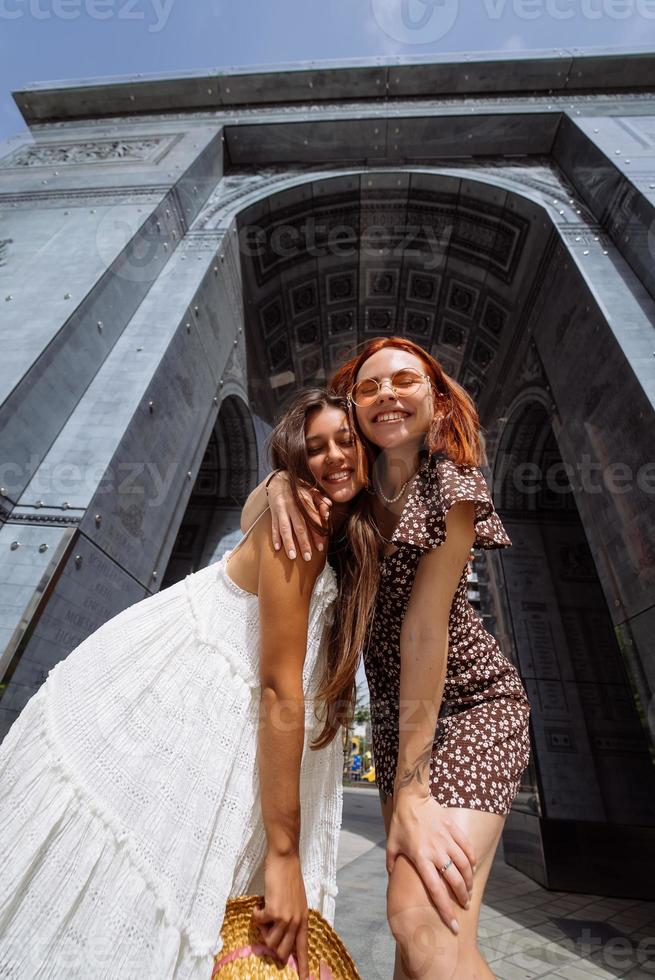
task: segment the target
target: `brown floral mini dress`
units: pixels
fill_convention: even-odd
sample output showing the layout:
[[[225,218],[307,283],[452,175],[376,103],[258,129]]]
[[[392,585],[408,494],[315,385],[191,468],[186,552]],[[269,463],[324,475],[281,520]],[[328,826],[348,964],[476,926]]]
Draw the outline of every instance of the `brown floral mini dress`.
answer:
[[[430,791],[442,806],[471,808],[505,815],[510,809],[529,758],[529,702],[517,670],[504,655],[468,600],[466,561],[450,608],[448,633],[449,643],[444,693],[433,745],[430,769]],[[475,547],[488,549],[511,546],[511,541],[496,512],[484,476],[478,467],[456,464],[443,454],[425,455],[410,487],[403,511],[391,539],[397,550],[382,559],[380,583],[369,639],[363,655],[371,702],[372,733],[377,782],[383,797],[393,793],[399,743],[400,631],[421,556],[441,544],[446,540],[446,513],[456,501],[475,501]]]

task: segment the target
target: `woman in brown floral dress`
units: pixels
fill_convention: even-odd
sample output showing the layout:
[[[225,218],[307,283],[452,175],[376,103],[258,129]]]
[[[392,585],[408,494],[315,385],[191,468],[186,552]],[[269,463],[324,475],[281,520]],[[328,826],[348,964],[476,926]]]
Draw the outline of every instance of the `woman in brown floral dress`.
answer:
[[[370,693],[376,773],[387,834],[388,919],[398,945],[394,980],[412,977],[453,978],[494,977],[477,948],[477,925],[483,893],[500,835],[529,758],[529,704],[518,673],[483,626],[467,597],[467,572],[470,547],[493,548],[511,546],[479,467],[484,457],[477,413],[469,396],[424,349],[402,338],[381,338],[373,341],[337,372],[332,385],[351,399],[354,423],[368,451],[371,474],[371,516],[381,538],[380,576],[374,614],[364,659]],[[299,527],[284,491],[274,494],[271,486],[272,508],[283,524],[288,513]],[[301,529],[298,540],[304,553],[312,550]],[[288,533],[283,540],[288,552],[293,544]]]

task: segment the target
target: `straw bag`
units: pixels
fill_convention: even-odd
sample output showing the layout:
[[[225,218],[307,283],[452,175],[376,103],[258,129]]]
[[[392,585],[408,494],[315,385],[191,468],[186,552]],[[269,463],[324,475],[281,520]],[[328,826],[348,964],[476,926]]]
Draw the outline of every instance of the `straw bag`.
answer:
[[[223,947],[216,957],[212,978],[214,980],[298,980],[297,964],[293,954],[287,964],[283,965],[274,953],[267,948],[252,915],[254,908],[263,902],[262,896],[242,896],[228,900],[221,932]],[[308,943],[310,980],[361,980],[357,968],[343,943],[337,934],[316,909],[309,909]]]

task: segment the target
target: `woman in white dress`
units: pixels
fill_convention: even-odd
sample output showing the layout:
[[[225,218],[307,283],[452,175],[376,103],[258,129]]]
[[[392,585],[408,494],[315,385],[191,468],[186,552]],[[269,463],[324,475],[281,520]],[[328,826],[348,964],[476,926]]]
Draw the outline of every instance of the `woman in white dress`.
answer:
[[[341,821],[342,724],[351,709],[355,674],[372,594],[359,580],[356,564],[339,569],[339,585],[322,549],[308,562],[295,562],[271,545],[270,512],[266,510],[238,545],[222,559],[124,610],[99,628],[50,671],[47,680],[26,705],[0,746],[0,976],[5,979],[209,980],[221,944],[220,931],[228,897],[264,892],[265,907],[255,913],[266,942],[284,961],[295,948],[301,977],[307,976],[307,907],[314,907],[333,923],[338,833]],[[299,480],[324,492],[332,502],[331,530],[361,538],[356,497],[364,482],[364,457],[349,428],[344,401],[317,389],[301,394],[274,431],[271,445],[273,465],[294,471]]]

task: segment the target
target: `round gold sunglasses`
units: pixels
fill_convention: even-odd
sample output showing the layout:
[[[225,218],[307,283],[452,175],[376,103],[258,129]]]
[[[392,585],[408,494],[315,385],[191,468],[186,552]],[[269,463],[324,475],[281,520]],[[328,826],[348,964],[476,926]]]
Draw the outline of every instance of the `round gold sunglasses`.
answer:
[[[363,379],[355,384],[348,393],[348,400],[358,407],[366,407],[372,405],[378,397],[384,384],[388,384],[395,396],[404,396],[414,394],[425,383],[432,385],[431,379],[425,374],[410,368],[395,371],[388,379],[378,380],[371,378]]]

